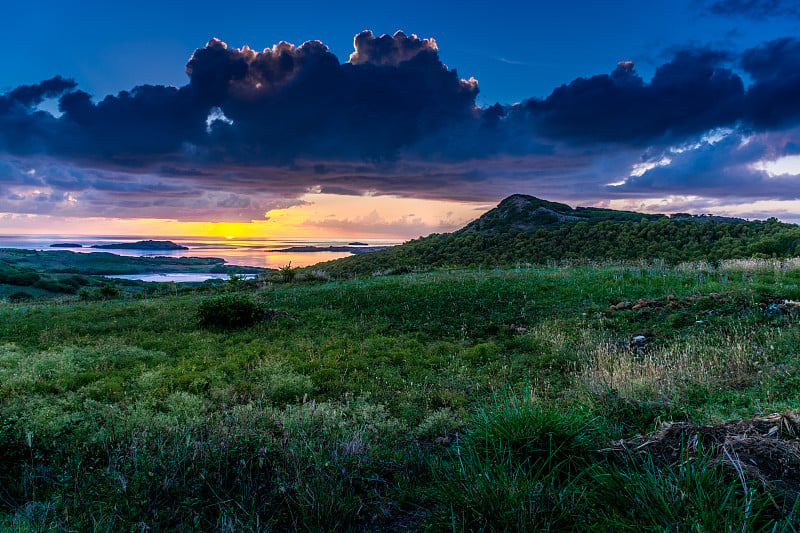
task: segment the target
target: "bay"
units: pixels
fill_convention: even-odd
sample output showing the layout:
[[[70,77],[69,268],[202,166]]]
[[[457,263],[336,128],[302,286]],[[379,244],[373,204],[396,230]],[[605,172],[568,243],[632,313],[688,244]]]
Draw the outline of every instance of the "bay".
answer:
[[[304,267],[327,261],[349,256],[350,252],[315,251],[307,252],[290,251],[286,252],[280,250],[295,247],[306,247],[326,248],[330,246],[347,246],[355,242],[371,247],[376,246],[393,246],[405,241],[397,239],[366,239],[359,237],[340,239],[232,239],[201,237],[125,236],[34,235],[0,235],[0,248],[11,248],[41,250],[68,250],[81,253],[103,252],[132,257],[152,257],[156,256],[179,257],[214,257],[223,258],[228,265],[250,266],[276,269],[290,264],[294,267]],[[144,250],[112,249],[100,250],[91,248],[92,245],[118,243],[131,243],[149,239],[156,240],[168,240],[187,247],[189,250]],[[73,244],[81,247],[64,246]],[[60,246],[52,247],[53,243]]]

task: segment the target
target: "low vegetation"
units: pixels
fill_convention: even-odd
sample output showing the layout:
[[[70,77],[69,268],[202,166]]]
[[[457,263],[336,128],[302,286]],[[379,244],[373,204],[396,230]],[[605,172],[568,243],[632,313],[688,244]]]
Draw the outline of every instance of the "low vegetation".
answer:
[[[21,300],[0,305],[0,531],[155,530],[252,531],[287,530],[422,530],[445,531],[581,530],[614,531],[796,531],[798,527],[798,441],[792,425],[800,402],[800,264],[792,259],[671,263],[665,261],[418,271],[333,281],[321,274],[262,280],[258,288],[235,281],[201,291],[66,301]],[[742,419],[761,431],[760,447],[732,444],[729,421]],[[757,420],[773,413],[788,413],[770,427]],[[687,437],[663,443],[670,434]]]
[[[496,207],[457,232],[446,234],[435,234],[407,242],[403,245],[313,266],[337,277],[393,272],[398,269],[463,268],[505,268],[568,261],[576,262],[662,260],[672,265],[689,261],[709,261],[713,263],[728,259],[747,258],[788,258],[800,255],[800,227],[773,219],[765,221],[748,221],[741,219],[680,214],[671,217],[605,209],[589,208],[574,208],[525,195],[513,195],[502,202]]]

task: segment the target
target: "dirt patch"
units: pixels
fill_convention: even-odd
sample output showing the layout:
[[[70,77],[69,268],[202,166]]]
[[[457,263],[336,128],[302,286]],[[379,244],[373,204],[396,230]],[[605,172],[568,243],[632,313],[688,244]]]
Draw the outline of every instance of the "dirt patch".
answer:
[[[687,423],[664,423],[659,431],[648,436],[626,441],[618,441],[608,452],[625,451],[632,454],[650,454],[654,459],[670,463],[696,458],[700,454],[711,454],[713,463],[720,463],[731,470],[735,475],[759,481],[789,501],[795,501],[800,495],[800,419],[797,412],[786,412],[753,419],[730,421],[709,426],[703,426]]]
[[[671,295],[663,299],[651,299],[641,298],[635,301],[626,300],[609,306],[606,312],[607,314],[621,311],[631,311],[637,314],[642,314],[672,312],[684,310],[698,312],[702,312],[707,315],[739,313],[744,314],[751,312],[749,303],[741,301],[729,294],[721,294],[712,292],[706,295],[693,295],[681,298]],[[756,304],[757,310],[768,317],[785,316],[800,317],[800,301],[791,300],[781,296],[768,296],[765,301]]]

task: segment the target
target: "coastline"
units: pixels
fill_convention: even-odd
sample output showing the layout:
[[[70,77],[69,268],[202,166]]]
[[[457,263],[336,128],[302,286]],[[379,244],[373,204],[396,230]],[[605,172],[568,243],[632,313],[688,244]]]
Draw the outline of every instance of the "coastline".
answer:
[[[399,244],[405,241],[398,239],[371,239],[357,238],[327,239],[235,239],[170,236],[87,236],[65,235],[0,235],[0,249],[20,249],[42,251],[69,251],[80,254],[95,253],[110,253],[125,257],[152,257],[222,259],[226,266],[278,269],[290,263],[296,267],[303,267],[352,255],[351,250],[341,251],[342,247],[360,251],[373,250]],[[119,243],[130,243],[155,239],[171,241],[188,249],[181,250],[96,249],[91,246]],[[353,246],[354,241],[367,246]],[[75,244],[81,247],[69,247],[64,244]]]

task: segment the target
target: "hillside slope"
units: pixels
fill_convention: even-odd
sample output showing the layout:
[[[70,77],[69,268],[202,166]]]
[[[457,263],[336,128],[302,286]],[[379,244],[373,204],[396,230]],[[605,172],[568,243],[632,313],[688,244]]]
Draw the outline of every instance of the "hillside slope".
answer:
[[[620,260],[663,259],[671,263],[698,260],[717,261],[723,259],[754,257],[786,257],[800,255],[800,227],[773,219],[765,221],[750,221],[734,218],[680,213],[670,216],[585,207],[576,208],[526,195],[513,195],[502,201],[498,206],[456,232],[445,234],[433,234],[385,250],[314,265],[310,270],[323,270],[334,276],[365,275],[434,267],[512,266],[518,264],[541,264],[549,261],[572,260]]]

